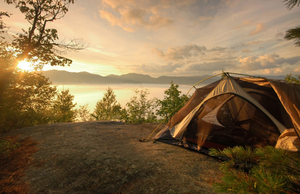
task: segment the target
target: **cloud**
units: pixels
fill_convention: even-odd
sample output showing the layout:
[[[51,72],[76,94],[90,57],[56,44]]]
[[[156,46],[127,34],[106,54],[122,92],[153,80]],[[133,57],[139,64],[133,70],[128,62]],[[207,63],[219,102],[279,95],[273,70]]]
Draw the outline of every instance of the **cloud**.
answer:
[[[251,42],[247,42],[246,45],[257,45],[262,43],[262,41],[249,41]]]
[[[144,28],[148,29],[155,30],[171,25],[175,22],[171,19],[163,16],[163,12],[159,11],[163,7],[167,7],[169,1],[148,1],[126,0],[121,1],[117,0],[103,0],[103,6],[102,10],[99,10],[100,16],[101,18],[105,19],[110,22],[112,26],[117,26],[121,27],[125,30],[130,32],[134,32],[138,28]],[[162,7],[158,6],[162,4]]]
[[[248,49],[243,49],[242,52],[247,53],[252,52]]]
[[[239,57],[235,60],[238,62],[238,68],[242,70],[247,70],[247,71],[267,69],[275,68],[279,68],[285,66],[283,65],[288,65],[293,66],[298,64],[300,60],[300,56],[293,57],[289,58],[283,58],[276,54],[266,54],[268,55],[258,56],[260,57],[252,56],[244,57]]]
[[[275,36],[275,38],[283,38],[284,35],[281,31],[279,34],[278,32]]]
[[[209,51],[213,51],[222,52],[228,49],[226,47],[222,47],[216,46],[218,47],[215,47],[211,49],[209,49]]]
[[[237,29],[247,26],[252,25],[253,21],[249,20],[246,20],[242,22],[243,23],[235,27],[235,29]]]
[[[168,63],[165,65],[156,65],[150,64],[152,65],[143,64],[139,66],[136,66],[133,68],[135,72],[153,73],[155,74],[159,72],[160,73],[170,73],[175,71],[179,68],[183,66],[183,64],[177,63]]]
[[[259,33],[265,28],[264,24],[260,23],[257,23],[256,25],[256,29],[250,32],[250,35],[254,35]]]
[[[205,52],[207,50],[205,46],[199,46],[195,44],[191,44],[189,45],[180,47],[168,48],[167,52],[164,53],[164,52],[156,48],[152,49],[152,52],[156,54],[160,57],[167,61],[176,61],[193,57],[200,55],[205,55],[204,51]]]
[[[188,66],[186,70],[189,71],[195,71],[199,72],[204,71],[219,71],[228,69],[233,68],[237,65],[236,64],[235,61],[218,61],[216,62],[205,62],[197,64],[192,64],[189,66]]]
[[[100,16],[101,17],[105,19],[110,22],[112,26],[118,25],[117,26],[123,27],[122,23],[119,18],[116,17],[112,14],[108,12],[101,10],[99,10]]]
[[[296,68],[292,71],[298,74],[300,74],[300,66]]]
[[[198,18],[198,21],[206,21],[214,19],[212,18],[214,17],[206,16],[202,16]]]

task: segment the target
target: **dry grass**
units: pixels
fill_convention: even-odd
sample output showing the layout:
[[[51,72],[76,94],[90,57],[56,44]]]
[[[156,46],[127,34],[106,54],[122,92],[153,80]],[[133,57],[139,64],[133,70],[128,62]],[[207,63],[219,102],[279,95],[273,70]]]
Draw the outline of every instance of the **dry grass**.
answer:
[[[28,193],[29,189],[28,184],[20,180],[25,175],[24,171],[30,164],[32,160],[31,155],[35,153],[39,149],[35,146],[38,144],[29,137],[19,140],[17,135],[13,137],[8,137],[4,139],[11,139],[14,143],[18,142],[21,146],[13,150],[8,156],[0,155],[0,167],[1,165],[0,174],[0,193],[5,193],[9,194],[16,193],[21,194]]]

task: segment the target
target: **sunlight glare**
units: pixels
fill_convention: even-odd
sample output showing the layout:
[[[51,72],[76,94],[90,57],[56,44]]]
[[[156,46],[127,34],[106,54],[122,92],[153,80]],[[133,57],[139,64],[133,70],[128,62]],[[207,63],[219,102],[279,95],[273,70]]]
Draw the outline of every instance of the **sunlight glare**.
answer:
[[[19,68],[26,71],[34,71],[34,69],[29,62],[24,61],[20,61],[18,64],[18,68]]]

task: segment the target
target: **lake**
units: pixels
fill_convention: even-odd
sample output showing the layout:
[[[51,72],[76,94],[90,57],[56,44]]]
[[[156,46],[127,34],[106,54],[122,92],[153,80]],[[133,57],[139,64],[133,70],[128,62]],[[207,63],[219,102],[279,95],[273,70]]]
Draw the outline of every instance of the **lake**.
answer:
[[[134,94],[132,90],[134,88],[139,88],[148,89],[150,93],[148,97],[148,100],[155,98],[162,99],[164,98],[164,91],[170,87],[170,84],[111,84],[109,85],[58,85],[58,89],[61,90],[65,89],[69,89],[71,94],[75,96],[74,101],[78,105],[83,105],[88,104],[88,108],[92,113],[98,100],[102,99],[108,87],[112,88],[117,100],[123,108],[126,104]],[[183,92],[180,94],[187,94],[188,90],[193,86],[180,85],[178,89]],[[193,87],[189,93],[192,95],[195,90]],[[196,86],[201,88],[201,85]]]

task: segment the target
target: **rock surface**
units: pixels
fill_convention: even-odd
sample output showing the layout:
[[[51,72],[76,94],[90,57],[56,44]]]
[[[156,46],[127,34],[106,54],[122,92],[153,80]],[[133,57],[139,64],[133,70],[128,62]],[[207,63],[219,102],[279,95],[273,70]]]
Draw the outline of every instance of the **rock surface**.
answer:
[[[166,144],[159,142],[138,142],[139,139],[147,138],[159,124],[150,124],[130,125],[114,122],[85,122],[83,123],[61,123],[36,126],[14,130],[4,135],[6,136],[21,135],[20,138],[31,136],[33,140],[37,141],[39,150],[33,156],[33,160],[32,164],[26,171],[23,180],[29,183],[31,193],[128,193],[213,193],[211,183],[221,179],[221,174],[219,170],[219,161],[206,155],[201,154],[179,147]]]

